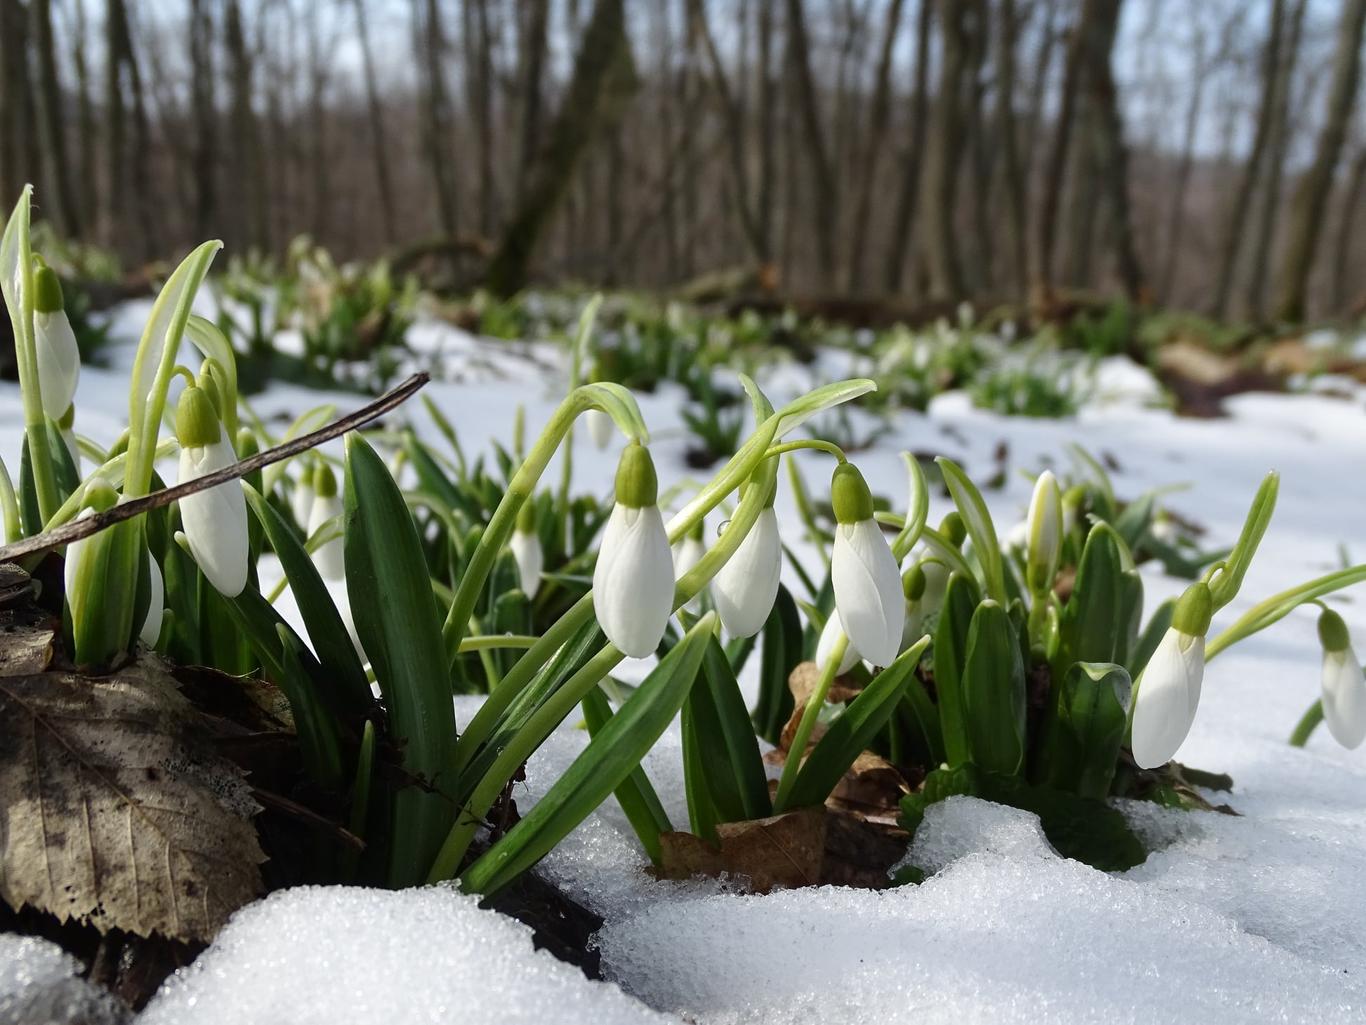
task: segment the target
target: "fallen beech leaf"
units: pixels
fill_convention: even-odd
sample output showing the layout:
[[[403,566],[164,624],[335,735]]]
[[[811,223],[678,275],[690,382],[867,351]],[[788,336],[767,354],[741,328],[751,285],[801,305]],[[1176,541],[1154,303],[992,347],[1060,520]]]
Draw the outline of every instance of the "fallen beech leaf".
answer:
[[[859,810],[887,813],[894,820],[899,811],[900,799],[911,790],[900,773],[890,762],[871,752],[863,751],[833,790],[830,800],[855,806]]]
[[[775,888],[792,888],[817,884],[821,881],[826,833],[824,808],[808,808],[762,819],[720,824],[716,827],[718,840],[715,846],[689,833],[667,832],[661,834],[661,859],[659,874],[661,878],[681,880],[700,875],[715,877],[725,874],[748,878],[751,892],[766,893]]]
[[[0,836],[0,897],[15,910],[25,905],[108,930],[194,942],[208,941],[230,913],[262,892],[259,865],[264,859],[251,818],[259,810],[238,769],[214,751],[196,713],[157,658],[146,657],[104,678],[54,672],[0,677]]]
[[[909,835],[893,822],[873,821],[860,814],[827,808],[825,852],[821,883],[827,885],[841,885],[877,889],[892,885],[888,872],[906,853]]]
[[[795,667],[789,676],[788,685],[798,709],[803,707],[819,681],[820,671],[815,662],[802,662]],[[839,676],[833,681],[826,698],[827,703],[836,704],[851,700],[860,693],[861,688],[851,684],[847,676]]]

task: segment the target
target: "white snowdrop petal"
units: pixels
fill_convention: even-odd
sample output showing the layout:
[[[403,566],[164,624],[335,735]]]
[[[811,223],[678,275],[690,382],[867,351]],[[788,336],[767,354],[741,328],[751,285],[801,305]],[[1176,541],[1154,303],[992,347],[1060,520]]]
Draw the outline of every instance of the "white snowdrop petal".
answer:
[[[544,556],[539,537],[535,533],[515,530],[509,542],[509,546],[518,568],[520,588],[529,599],[534,597],[538,589],[544,565]]]
[[[248,566],[247,509],[240,481],[232,480],[179,500],[183,528],[196,563],[216,590],[228,597],[239,595],[246,585]],[[184,483],[235,463],[235,457],[230,448],[221,440],[211,446],[181,448],[179,480]]]
[[[1161,767],[1174,756],[1188,734],[1197,710],[1204,667],[1204,638],[1188,637],[1170,628],[1162,639],[1143,672],[1136,696],[1132,727],[1132,750],[1136,763],[1145,769]]]
[[[589,434],[597,448],[601,450],[606,448],[610,442],[614,431],[614,424],[610,415],[598,409],[590,409],[583,414]]]
[[[311,514],[315,495],[312,486],[304,480],[300,480],[291,494],[290,508],[295,521],[301,528],[305,527]]]
[[[836,639],[844,630],[836,609],[828,618],[818,640],[815,662],[818,667],[824,667],[830,659]],[[836,676],[846,673],[860,660],[860,655],[851,640],[846,645],[845,652],[836,670]]]
[[[687,537],[673,548],[673,561],[674,575],[676,580],[693,569],[705,554],[705,547],[701,541],[692,537]]]
[[[904,597],[897,563],[880,529],[873,520],[866,520],[851,524],[839,524],[836,529],[831,562],[831,575],[836,606],[851,641],[863,656],[876,665],[886,666],[896,659],[904,626]]]
[[[326,542],[312,552],[312,559],[321,576],[329,580],[341,580],[344,576],[344,544],[341,534]],[[329,496],[315,495],[307,523],[306,534],[310,537],[327,522],[341,515],[343,507],[340,495],[334,494]]]
[[[149,556],[149,589],[150,593],[147,613],[139,634],[141,641],[149,647],[154,646],[161,633],[164,605],[164,580],[157,561]]]
[[[775,601],[781,572],[782,549],[776,512],[771,508],[764,508],[751,531],[743,539],[735,552],[716,575],[711,588],[714,602],[724,628],[731,637],[740,638],[752,636],[764,627]]]
[[[51,313],[34,313],[35,345],[39,376],[40,392],[44,413],[54,421],[59,420],[71,406],[79,379],[80,363],[78,344],[66,313],[59,310]]]
[[[663,636],[672,610],[674,587],[672,554],[662,517],[657,506],[634,509],[617,503],[609,517],[594,572],[592,593],[596,617],[607,638],[626,655],[639,658],[654,652]]]
[[[1361,666],[1352,647],[1340,651],[1324,652],[1322,668],[1322,705],[1325,723],[1334,739],[1346,749],[1356,749],[1366,737],[1366,683]]]

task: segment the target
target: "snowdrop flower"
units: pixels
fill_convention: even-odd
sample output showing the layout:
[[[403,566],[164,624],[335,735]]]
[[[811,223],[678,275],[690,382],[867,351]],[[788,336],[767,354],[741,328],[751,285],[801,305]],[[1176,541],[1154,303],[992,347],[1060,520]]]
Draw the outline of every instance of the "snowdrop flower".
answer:
[[[1205,637],[1213,611],[1209,588],[1201,581],[1190,587],[1177,603],[1171,625],[1153,653],[1138,682],[1134,703],[1131,734],[1131,748],[1136,763],[1142,768],[1158,768],[1170,760],[1185,740],[1197,712],[1205,664]]]
[[[831,577],[836,605],[842,624],[852,643],[865,658],[877,665],[889,666],[898,653],[904,626],[904,597],[899,568],[881,529],[874,520],[872,496],[860,472],[852,464],[842,463],[836,468],[832,482],[832,504],[837,523],[831,561]]]
[[[533,598],[538,590],[544,565],[543,549],[536,528],[535,506],[528,500],[521,506],[514,531],[509,541],[509,545],[518,569],[521,589],[528,599]]]
[[[1028,541],[1027,580],[1031,593],[1038,594],[1049,591],[1056,576],[1061,555],[1063,514],[1062,501],[1057,479],[1051,471],[1045,470],[1037,478],[1030,504],[1027,523]]]
[[[815,658],[817,667],[823,669],[830,661],[837,638],[844,633],[838,610],[833,610],[827,620],[819,638]],[[836,676],[846,673],[860,660],[860,656],[852,641],[848,641],[842,658],[835,671]]]
[[[292,515],[301,529],[306,528],[312,509],[315,497],[312,482],[313,472],[310,464],[306,463],[294,488],[291,497],[290,506]]]
[[[1347,627],[1341,616],[1332,610],[1325,609],[1319,619],[1318,630],[1324,651],[1322,666],[1322,707],[1324,719],[1333,738],[1345,748],[1356,749],[1366,737],[1366,683],[1361,664],[1352,647]]]
[[[696,566],[707,551],[703,539],[705,528],[705,520],[700,518],[697,523],[681,541],[672,548],[673,568],[675,579],[680,578]]]
[[[720,569],[712,584],[713,599],[723,626],[730,636],[736,638],[750,637],[761,630],[768,618],[776,599],[781,569],[782,551],[778,523],[771,503],[763,509],[754,525],[741,541],[733,555]]]
[[[179,500],[183,528],[195,561],[211,584],[225,597],[236,597],[246,586],[248,570],[248,536],[245,497],[240,481],[231,480]],[[176,433],[180,444],[179,481],[185,483],[236,463],[235,453],[225,438],[211,399],[201,387],[186,387],[179,400],[176,415]]]
[[[60,284],[55,271],[43,264],[35,272],[34,332],[40,391],[44,413],[54,421],[60,420],[71,406],[79,379],[80,358],[78,345],[65,310]]]
[[[164,579],[158,563],[149,553],[147,557],[149,573],[149,602],[146,616],[139,632],[140,639],[148,647],[154,647],[161,633],[164,608]]]
[[[313,474],[313,486],[314,498],[308,518],[306,533],[310,537],[328,522],[340,516],[342,512],[342,502],[337,490],[335,474],[325,462],[319,462]],[[328,580],[340,580],[344,578],[344,546],[341,533],[333,537],[312,551],[312,559],[320,575]]]
[[[614,424],[610,415],[599,409],[594,408],[586,411],[584,417],[589,434],[599,450],[605,450],[612,438],[614,430]]]
[[[674,585],[672,552],[657,501],[657,476],[647,448],[633,441],[622,453],[616,477],[616,501],[605,528],[593,576],[592,598],[596,617],[608,640],[626,655],[639,658],[653,653],[663,636],[673,607]]]

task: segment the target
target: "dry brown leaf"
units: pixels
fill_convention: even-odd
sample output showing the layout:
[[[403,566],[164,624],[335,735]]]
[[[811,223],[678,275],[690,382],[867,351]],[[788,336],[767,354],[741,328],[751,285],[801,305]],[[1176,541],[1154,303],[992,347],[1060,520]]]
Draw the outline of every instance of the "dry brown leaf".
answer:
[[[797,707],[802,709],[817,684],[821,674],[816,662],[802,662],[795,667],[789,676],[788,685]],[[846,676],[835,677],[826,699],[827,703],[839,704],[851,700],[860,693],[861,688],[852,684]]]
[[[12,907],[30,906],[107,931],[115,928],[146,937],[153,933],[188,942],[208,941],[230,913],[262,892],[259,864],[265,860],[251,819],[258,809],[238,769],[213,750],[195,712],[157,659],[146,658],[111,676],[91,677],[57,672],[0,677],[0,884],[0,897]]]
[[[687,879],[699,875],[715,877],[725,874],[748,878],[752,892],[766,893],[773,889],[815,885],[821,881],[825,842],[825,809],[809,808],[762,819],[717,825],[717,845],[712,845],[690,833],[668,832],[661,834],[662,855],[659,876],[669,879]]]
[[[893,818],[899,809],[899,801],[910,790],[902,775],[893,764],[868,750],[860,754],[835,787],[830,799],[874,812],[892,813]]]
[[[19,676],[42,672],[48,668],[52,655],[54,631],[48,617],[33,608],[18,610],[0,610],[0,677]]]

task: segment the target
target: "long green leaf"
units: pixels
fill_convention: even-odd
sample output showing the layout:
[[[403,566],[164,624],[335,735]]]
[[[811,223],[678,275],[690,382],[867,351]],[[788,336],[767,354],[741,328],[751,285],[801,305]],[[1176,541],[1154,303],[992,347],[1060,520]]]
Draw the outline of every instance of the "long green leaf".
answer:
[[[460,876],[464,891],[485,894],[496,892],[542,858],[628,777],[678,712],[698,674],[716,621],[709,613],[674,646],[532,810]]]
[[[424,787],[410,786],[397,793],[389,877],[392,886],[414,885],[423,879],[450,827],[454,809],[445,791],[454,788],[454,749],[456,730],[448,668],[441,639],[441,619],[418,537],[402,495],[378,454],[357,434],[348,435],[344,497],[346,578],[353,617],[361,644],[369,656],[389,712],[390,738],[401,748],[403,770],[423,780]]]
[[[785,586],[780,585],[775,603],[762,632],[759,690],[757,703],[752,714],[754,728],[758,734],[771,744],[777,745],[783,727],[791,716],[794,706],[794,699],[788,682],[791,673],[801,660],[803,639],[801,618],[795,602]]]
[[[719,641],[714,637],[708,642],[701,679],[689,694],[687,704],[696,733],[702,768],[719,822],[741,821],[765,817],[772,813],[766,774],[752,724],[737,682]]]
[[[617,799],[652,863],[658,864],[661,857],[660,835],[673,827],[642,765],[631,772],[615,792]],[[590,736],[596,737],[611,719],[613,712],[606,696],[600,688],[594,688],[581,703]]]
[[[987,596],[1004,605],[1008,602],[1005,586],[1002,558],[996,532],[987,506],[979,491],[959,466],[945,457],[935,459],[943,474],[944,481],[963,520],[977,556],[983,567]]]

